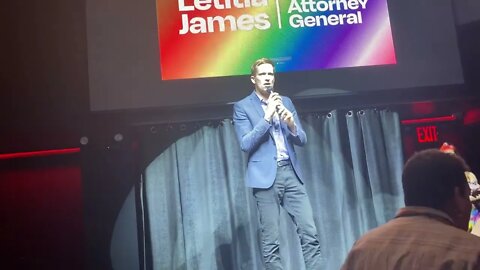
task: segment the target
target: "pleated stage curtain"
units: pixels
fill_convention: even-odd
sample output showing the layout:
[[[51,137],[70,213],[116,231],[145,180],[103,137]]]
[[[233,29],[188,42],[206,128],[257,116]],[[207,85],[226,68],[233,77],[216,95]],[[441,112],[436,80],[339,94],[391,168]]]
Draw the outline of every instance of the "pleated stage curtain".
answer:
[[[229,270],[236,269],[254,270],[263,268],[259,243],[256,209],[251,189],[244,186],[244,174],[246,166],[246,154],[240,151],[231,120],[226,119],[217,126],[203,126],[193,133],[175,141],[163,151],[146,167],[144,176],[145,202],[151,257],[150,268],[157,270],[164,269],[212,270],[219,269]],[[385,110],[368,109],[348,112],[333,111],[327,114],[313,113],[302,115],[303,126],[308,136],[308,144],[295,150],[304,167],[306,183],[313,209],[324,256],[324,269],[339,269],[353,243],[360,235],[392,218],[399,207],[403,206],[403,195],[401,187],[401,172],[403,164],[400,125],[397,113]],[[293,223],[285,211],[281,223],[281,255],[286,269],[297,270],[304,269],[299,241]]]

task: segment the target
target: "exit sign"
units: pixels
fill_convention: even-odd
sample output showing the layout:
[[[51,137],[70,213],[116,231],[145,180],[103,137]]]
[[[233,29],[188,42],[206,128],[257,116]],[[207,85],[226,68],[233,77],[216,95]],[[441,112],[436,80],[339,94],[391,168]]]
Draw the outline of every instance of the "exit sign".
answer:
[[[422,126],[416,127],[417,141],[420,143],[428,143],[437,142],[438,140],[438,131],[437,126],[433,125],[428,125],[430,126]]]

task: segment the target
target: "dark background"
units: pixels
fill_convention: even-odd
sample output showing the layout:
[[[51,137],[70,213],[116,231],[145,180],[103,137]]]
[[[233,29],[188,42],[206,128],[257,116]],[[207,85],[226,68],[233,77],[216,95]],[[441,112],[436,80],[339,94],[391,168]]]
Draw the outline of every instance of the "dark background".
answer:
[[[0,226],[2,254],[9,254],[1,264],[21,269],[67,269],[82,269],[112,269],[112,254],[111,245],[115,223],[121,212],[122,205],[137,183],[135,156],[137,144],[134,131],[136,126],[149,130],[149,125],[231,117],[231,105],[141,109],[133,111],[90,112],[89,105],[88,72],[86,38],[85,1],[63,0],[40,1],[9,1],[0,8],[1,49],[0,80],[0,153],[79,147],[82,135],[89,138],[88,146],[82,146],[81,153],[70,156],[19,159],[14,161],[0,159],[1,214],[5,221]],[[480,19],[477,6],[468,0],[457,0],[457,32],[466,84],[466,88],[451,95],[453,89],[448,87],[407,91],[373,93],[346,98],[340,97],[300,100],[296,102],[299,111],[308,111],[379,106],[391,108],[399,112],[402,119],[448,115],[454,113],[462,116],[467,110],[479,108],[480,70]],[[478,160],[480,131],[477,123],[459,127],[457,123],[447,131],[457,130],[457,141],[464,143],[463,149],[470,149],[470,160]],[[121,132],[126,139],[117,144],[112,137]],[[128,223],[135,228],[136,224],[133,212]]]
[[[154,0],[87,0],[86,21],[90,98],[90,107],[93,111],[134,109],[151,107],[196,106],[216,105],[234,102],[249,94],[253,88],[248,75],[238,76],[161,81],[160,74],[157,17]],[[394,44],[397,63],[393,65],[382,65],[294,72],[279,72],[276,77],[278,92],[295,99],[311,99],[328,96],[343,95],[342,99],[352,99],[347,96],[374,90],[383,91],[430,86],[435,96],[439,86],[454,85],[450,95],[457,95],[463,85],[463,79],[456,36],[454,17],[450,0],[423,0],[419,2],[415,0],[389,1],[389,17]],[[227,58],[220,60],[230,65],[239,65]],[[193,46],[190,51],[182,52],[187,55],[198,53]],[[249,64],[243,67],[245,74],[249,74]],[[249,44],[238,44],[242,46],[259,46],[253,42]],[[187,61],[181,61],[177,65],[192,65]],[[349,50],[359,45],[351,43]],[[301,51],[303,45],[299,44],[296,49]],[[329,26],[331,32],[339,28]],[[273,43],[268,45],[273,48],[277,45]],[[211,61],[218,61],[213,55]],[[311,31],[306,29],[295,31]],[[174,19],[173,13],[170,19]]]
[[[34,1],[22,2],[8,2],[7,7],[2,9],[2,19],[6,21],[1,24],[3,40],[1,44],[3,50],[1,69],[0,120],[0,152],[7,152],[72,146],[77,145],[81,136],[90,136],[91,139],[104,134],[108,137],[132,123],[146,124],[160,122],[170,122],[210,118],[227,117],[231,114],[230,105],[207,106],[203,105],[168,108],[154,108],[125,111],[114,111],[99,113],[91,113],[89,107],[88,73],[85,10],[85,1],[73,1],[47,0],[40,3]],[[465,110],[463,103],[458,107],[450,100],[462,100],[468,103],[472,102],[472,97],[478,96],[479,75],[479,19],[470,13],[474,8],[467,6],[471,1],[463,0],[464,4],[459,0],[458,19],[457,33],[465,78],[467,83],[466,87],[450,86],[396,91],[392,90],[387,93],[370,93],[366,95],[299,100],[306,105],[296,105],[302,110],[328,110],[333,108],[382,104],[396,105],[407,104],[414,101],[435,100],[439,103],[446,102],[451,104],[444,106],[456,111]],[[409,105],[400,106],[399,110],[408,114]],[[438,115],[444,112],[435,111]]]

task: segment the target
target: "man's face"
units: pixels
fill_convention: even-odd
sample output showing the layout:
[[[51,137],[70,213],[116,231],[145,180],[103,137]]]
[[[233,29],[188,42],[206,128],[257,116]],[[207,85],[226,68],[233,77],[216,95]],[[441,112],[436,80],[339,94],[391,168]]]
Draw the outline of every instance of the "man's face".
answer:
[[[269,89],[273,89],[274,85],[275,78],[274,75],[274,69],[272,65],[267,63],[263,64],[261,64],[256,67],[256,71],[255,75],[251,76],[251,80],[252,82],[255,86],[256,91],[260,94],[264,96],[268,96],[269,94]]]

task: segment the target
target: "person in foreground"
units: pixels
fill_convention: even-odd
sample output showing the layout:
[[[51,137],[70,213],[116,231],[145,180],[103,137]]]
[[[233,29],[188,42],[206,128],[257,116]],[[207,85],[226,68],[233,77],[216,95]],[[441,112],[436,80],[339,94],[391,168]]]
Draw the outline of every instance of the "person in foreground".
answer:
[[[255,87],[252,93],[234,105],[233,119],[236,134],[242,151],[248,153],[248,162],[245,179],[247,187],[251,187],[256,203],[259,216],[259,223],[261,238],[261,246],[263,258],[266,269],[283,269],[279,251],[279,229],[280,207],[284,208],[289,214],[296,226],[303,253],[306,269],[318,269],[321,254],[317,231],[314,221],[312,208],[305,187],[301,169],[293,145],[303,146],[307,139],[292,101],[287,97],[281,96],[273,90],[275,81],[274,64],[271,60],[263,58],[254,62],[251,68],[251,80]]]
[[[467,228],[470,215],[471,205],[469,198],[470,192],[465,173],[469,171],[468,167],[460,156],[448,154],[435,149],[428,149],[415,154],[406,163],[403,171],[402,180],[406,207],[400,209],[394,219],[362,236],[354,245],[342,266],[342,270],[353,269],[380,269],[384,270],[397,269],[480,269],[480,238],[467,232]]]

